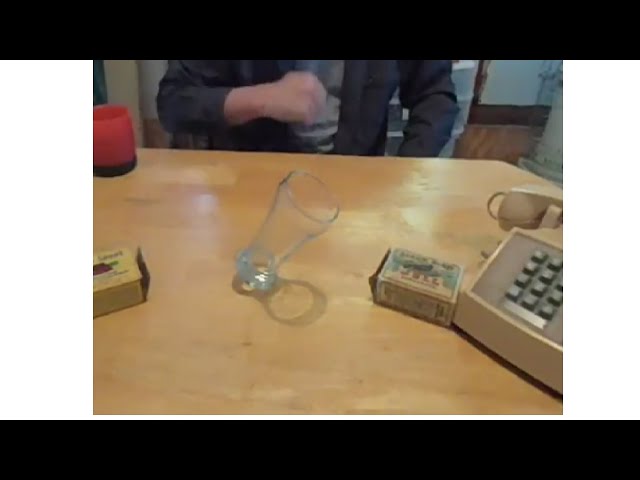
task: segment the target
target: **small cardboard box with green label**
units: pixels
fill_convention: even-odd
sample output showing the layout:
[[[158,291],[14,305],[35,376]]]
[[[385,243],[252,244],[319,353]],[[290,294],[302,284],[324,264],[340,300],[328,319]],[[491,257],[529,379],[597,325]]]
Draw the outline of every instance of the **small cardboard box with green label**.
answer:
[[[373,299],[375,303],[445,327],[451,326],[463,275],[463,268],[458,265],[399,248],[393,248],[388,250],[375,273],[369,279]]]

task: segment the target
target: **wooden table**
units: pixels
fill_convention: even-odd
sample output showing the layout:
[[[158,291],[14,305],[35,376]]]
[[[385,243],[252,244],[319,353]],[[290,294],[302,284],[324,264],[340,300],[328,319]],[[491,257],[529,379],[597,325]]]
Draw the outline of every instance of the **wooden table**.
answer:
[[[126,177],[94,180],[94,249],[132,244],[142,246],[152,276],[149,302],[94,320],[94,413],[99,414],[561,414],[563,403],[516,374],[455,332],[373,305],[367,281],[389,246],[400,246],[462,264],[466,267],[465,285],[479,268],[481,249],[493,246],[505,235],[485,211],[486,198],[495,191],[524,183],[546,183],[512,166],[494,161],[426,160],[155,150],[140,150],[138,168]],[[279,272],[291,282],[268,300],[238,294],[232,286],[235,253],[250,241],[267,212],[276,184],[292,169],[303,169],[320,176],[341,200],[341,216],[327,233],[298,252]]]

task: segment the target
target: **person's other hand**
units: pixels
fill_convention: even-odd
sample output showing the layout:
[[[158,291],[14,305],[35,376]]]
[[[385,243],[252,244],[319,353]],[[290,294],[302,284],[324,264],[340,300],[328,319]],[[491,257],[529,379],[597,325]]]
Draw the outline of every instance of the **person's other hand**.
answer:
[[[278,81],[264,86],[265,115],[282,122],[291,123],[302,123],[306,125],[312,124],[325,106],[327,93],[323,85],[314,74],[306,72],[290,72]]]

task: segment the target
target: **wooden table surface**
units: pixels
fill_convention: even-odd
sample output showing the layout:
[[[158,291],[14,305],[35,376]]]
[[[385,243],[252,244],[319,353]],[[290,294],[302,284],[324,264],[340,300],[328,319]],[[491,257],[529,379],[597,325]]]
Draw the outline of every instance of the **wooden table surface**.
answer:
[[[94,250],[125,245],[142,246],[152,278],[148,303],[94,319],[94,414],[562,414],[562,403],[467,341],[460,334],[372,304],[368,281],[389,246],[399,246],[462,264],[466,269],[465,286],[479,267],[481,250],[493,246],[505,235],[485,211],[486,200],[491,193],[525,183],[546,182],[505,163],[473,160],[367,158],[163,150],[139,150],[139,167],[127,176],[112,179],[94,178]],[[325,235],[306,245],[279,272],[289,282],[276,294],[264,299],[240,294],[233,287],[235,254],[251,240],[267,212],[278,182],[292,169],[303,169],[321,177],[341,200],[341,215]]]

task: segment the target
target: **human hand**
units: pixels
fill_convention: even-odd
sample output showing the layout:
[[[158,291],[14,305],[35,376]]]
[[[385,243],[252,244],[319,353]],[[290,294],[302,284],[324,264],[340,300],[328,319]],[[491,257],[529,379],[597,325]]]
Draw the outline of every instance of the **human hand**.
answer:
[[[314,74],[307,72],[289,72],[280,80],[263,86],[264,115],[285,123],[299,123],[310,125],[314,122],[326,104],[326,89]]]

